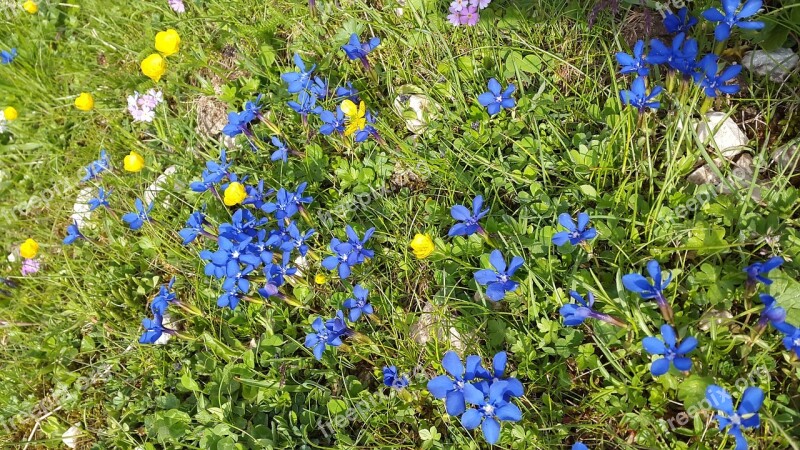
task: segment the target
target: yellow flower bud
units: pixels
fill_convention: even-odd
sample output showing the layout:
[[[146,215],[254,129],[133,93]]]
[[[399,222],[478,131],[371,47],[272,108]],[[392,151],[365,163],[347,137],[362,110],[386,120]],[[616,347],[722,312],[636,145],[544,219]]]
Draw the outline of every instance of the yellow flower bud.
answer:
[[[131,151],[129,155],[125,156],[124,161],[124,169],[129,172],[138,172],[142,170],[145,164],[145,160],[141,155],[134,151]]]
[[[166,57],[176,53],[179,51],[180,41],[180,37],[175,29],[169,29],[168,30],[157,33],[155,39],[155,48]]]
[[[241,183],[237,182],[231,182],[225,190],[224,193],[224,204],[228,206],[232,206],[241,203],[247,196],[246,191],[244,187]]]
[[[153,81],[158,82],[164,74],[166,70],[166,62],[160,54],[155,53],[150,55],[141,62],[141,69],[144,75],[152,79]]]
[[[3,110],[3,112],[4,116],[7,121],[12,121],[18,118],[18,113],[16,109],[12,107],[8,107]]]
[[[328,277],[321,273],[319,273],[315,275],[314,282],[319,285],[322,285],[328,282]]]
[[[24,10],[30,14],[34,14],[38,12],[38,6],[35,2],[31,0],[28,0],[24,2],[22,6]]]
[[[23,258],[30,259],[34,258],[38,252],[39,248],[39,244],[33,239],[29,238],[20,245],[20,254]]]
[[[431,255],[435,249],[434,243],[428,234],[416,234],[410,244],[414,254],[418,259],[424,259]]]
[[[82,111],[89,111],[93,109],[94,105],[94,99],[90,93],[83,92],[76,98],[74,103],[76,108]]]

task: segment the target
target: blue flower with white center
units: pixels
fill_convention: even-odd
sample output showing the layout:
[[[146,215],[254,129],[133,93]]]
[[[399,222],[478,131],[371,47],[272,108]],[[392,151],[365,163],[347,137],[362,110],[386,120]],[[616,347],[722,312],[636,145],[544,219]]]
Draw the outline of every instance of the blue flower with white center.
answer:
[[[321,109],[317,109],[316,104],[317,98],[315,94],[303,91],[299,93],[296,101],[292,100],[286,104],[301,116],[301,120],[304,126],[307,125],[307,118],[308,114],[321,112]]]
[[[286,218],[290,218],[298,212],[297,202],[295,200],[295,193],[289,191],[281,187],[277,192],[275,201],[266,202],[262,205],[261,210],[269,214],[273,214],[277,220],[281,221]]]
[[[630,90],[621,90],[619,96],[622,103],[636,108],[641,115],[648,108],[657,110],[660,106],[660,102],[653,100],[659,95],[663,89],[660,85],[653,87],[650,93],[647,93],[644,77],[638,77],[632,82]]]
[[[654,284],[652,284],[643,276],[639,273],[623,275],[622,281],[625,288],[640,295],[644,299],[655,299],[661,311],[664,318],[671,323],[673,315],[672,310],[664,295],[664,291],[671,281],[672,276],[670,272],[665,280],[662,279],[662,272],[659,264],[656,260],[652,260],[647,263],[646,268]]]
[[[564,318],[564,325],[571,326],[576,326],[581,324],[588,318],[592,318],[606,322],[621,327],[625,327],[624,323],[617,319],[605,314],[597,312],[592,308],[595,300],[593,293],[588,292],[585,300],[577,291],[571,291],[570,296],[577,302],[573,304],[567,304],[561,307],[559,311],[560,315]]]
[[[373,227],[367,230],[362,240],[350,225],[346,225],[346,232],[348,239],[348,243],[352,246],[353,262],[351,265],[363,263],[366,258],[374,258],[374,250],[364,248],[369,239],[370,239],[376,229]]]
[[[351,322],[355,322],[363,314],[369,315],[374,313],[373,306],[369,303],[368,296],[368,290],[356,284],[353,291],[354,298],[349,298],[343,303],[343,307],[349,310],[348,317]]]
[[[720,431],[725,431],[734,437],[736,442],[735,450],[747,450],[748,444],[741,430],[748,428],[758,428],[760,424],[759,411],[763,402],[764,396],[763,391],[757,387],[747,387],[742,396],[738,408],[734,410],[732,398],[724,388],[716,385],[709,385],[706,390],[706,398],[713,408],[719,412],[715,416],[719,424]]]
[[[650,70],[648,64],[647,56],[644,52],[645,41],[641,40],[638,40],[633,47],[633,54],[631,55],[624,52],[617,52],[615,55],[617,61],[621,68],[619,73],[622,74],[636,73],[640,76],[644,76],[648,75]]]
[[[736,93],[740,90],[740,86],[736,84],[725,84],[729,81],[733,80],[742,71],[742,66],[738,64],[729,66],[724,69],[718,74],[719,69],[718,58],[714,53],[704,56],[697,65],[699,72],[694,74],[695,83],[702,87],[706,96],[714,98],[720,93],[731,95]]]
[[[753,16],[762,8],[762,0],[747,0],[740,9],[740,0],[722,0],[722,11],[714,8],[710,8],[702,13],[703,18],[711,22],[719,22],[715,29],[715,41],[724,41],[728,39],[733,28],[736,27],[747,30],[760,30],[764,28],[765,24],[759,21],[749,21],[743,20]]]
[[[320,133],[324,135],[329,135],[335,132],[343,134],[345,130],[345,118],[340,106],[337,105],[336,111],[335,113],[325,110],[322,111],[319,116],[323,123],[320,127]]]
[[[477,407],[466,409],[461,418],[462,425],[469,430],[476,428],[480,425],[485,439],[490,444],[494,444],[498,441],[501,428],[500,421],[510,421],[515,422],[521,420],[522,416],[519,408],[506,400],[509,382],[504,381],[498,381],[491,384],[488,390],[488,395],[471,385],[467,385],[464,391],[465,400]]]
[[[86,239],[84,235],[80,231],[77,222],[73,221],[73,223],[68,226],[67,231],[67,236],[63,239],[63,244],[68,245],[74,243],[78,239]]]
[[[294,248],[298,250],[301,256],[306,256],[308,249],[307,240],[314,234],[315,230],[311,229],[304,234],[301,233],[294,221],[288,226],[288,232],[290,239],[280,245],[280,249],[285,252],[291,252]]]
[[[461,205],[456,205],[451,208],[451,216],[458,222],[449,229],[448,236],[452,237],[457,235],[466,236],[472,235],[476,232],[482,232],[483,229],[478,222],[489,212],[489,209],[481,210],[483,203],[483,197],[479,195],[474,198],[472,205],[472,211]]]
[[[577,245],[582,242],[592,239],[598,234],[595,228],[587,228],[590,217],[587,213],[583,212],[578,214],[578,221],[577,225],[573,222],[572,218],[569,214],[565,213],[560,214],[558,218],[559,223],[568,231],[562,231],[554,234],[551,239],[552,243],[557,246],[563,245],[568,241],[573,245]]]
[[[277,136],[273,136],[271,139],[272,144],[278,148],[271,155],[270,160],[275,161],[281,160],[287,163],[288,159],[289,150],[285,143],[282,142]]]
[[[786,349],[795,353],[797,357],[800,357],[800,328],[795,327],[784,321],[773,323],[773,326],[784,334],[782,341]]]
[[[299,55],[295,53],[293,59],[296,66],[299,70],[295,72],[286,72],[281,75],[281,79],[289,85],[287,89],[289,93],[297,93],[305,90],[309,88],[312,81],[311,76],[316,67],[316,64],[312,65],[310,69],[306,69],[306,65]]]
[[[111,207],[108,201],[108,197],[111,193],[111,191],[106,192],[103,187],[99,187],[97,196],[93,198],[88,201],[89,211],[93,211],[101,206],[107,208]]]
[[[504,90],[500,84],[495,78],[491,78],[488,83],[488,87],[489,91],[481,94],[478,96],[478,100],[481,105],[487,108],[488,113],[492,116],[497,114],[503,109],[510,109],[516,107],[516,100],[511,96],[515,90],[515,85],[511,84]]]
[[[513,257],[508,267],[501,252],[495,249],[490,254],[489,261],[495,270],[485,269],[475,272],[474,277],[477,283],[486,287],[486,296],[492,301],[499,301],[503,299],[507,292],[511,292],[517,289],[520,284],[510,279],[514,274],[524,263],[524,258],[517,256]]]
[[[342,243],[337,238],[333,238],[330,245],[330,249],[336,254],[324,258],[321,264],[323,267],[329,270],[338,270],[338,274],[341,279],[347,279],[351,273],[351,266],[355,264],[355,260],[352,256],[353,246],[348,243]]]
[[[370,70],[370,65],[367,59],[367,55],[375,49],[379,45],[381,41],[379,37],[372,37],[367,41],[362,43],[357,34],[353,33],[350,37],[348,43],[342,46],[342,49],[350,60],[360,60],[366,70]]]
[[[465,412],[466,406],[464,394],[465,387],[471,381],[475,379],[479,371],[484,370],[480,365],[481,360],[479,356],[473,355],[467,356],[465,368],[457,354],[453,351],[449,351],[445,353],[442,362],[442,366],[449,375],[440,375],[430,380],[427,385],[429,392],[437,399],[445,399],[445,405],[447,413],[452,416],[458,416]]]
[[[350,330],[346,326],[342,317],[342,312],[338,310],[336,318],[325,321],[319,316],[312,324],[313,332],[308,334],[305,339],[304,346],[312,349],[314,356],[317,360],[321,360],[323,352],[327,346],[337,347],[343,344],[342,338],[350,334]]]
[[[98,178],[101,173],[105,171],[110,169],[110,161],[107,154],[106,150],[101,150],[99,158],[91,163],[85,168],[86,174],[81,180],[83,182],[89,181]]]
[[[209,234],[204,230],[205,216],[202,211],[196,211],[191,213],[186,223],[186,227],[179,231],[179,235],[183,240],[182,245],[187,245],[195,240],[200,234]]]
[[[154,205],[152,202],[145,208],[142,201],[138,197],[135,201],[136,212],[127,213],[122,216],[122,220],[126,222],[132,230],[139,230],[145,222],[152,221],[149,215]]]
[[[672,34],[683,33],[688,33],[692,27],[698,23],[698,19],[688,14],[688,8],[684,6],[678,10],[677,14],[673,14],[672,12],[668,12],[663,19],[663,23],[667,31]]]
[[[690,370],[692,366],[692,360],[684,356],[695,349],[698,343],[696,338],[692,337],[687,337],[678,345],[676,339],[675,331],[670,325],[664,324],[661,328],[661,333],[664,341],[654,337],[645,337],[642,343],[644,349],[651,355],[659,355],[663,357],[653,362],[651,366],[651,372],[653,376],[659,376],[665,374],[669,369],[671,364],[677,369],[684,372]]]

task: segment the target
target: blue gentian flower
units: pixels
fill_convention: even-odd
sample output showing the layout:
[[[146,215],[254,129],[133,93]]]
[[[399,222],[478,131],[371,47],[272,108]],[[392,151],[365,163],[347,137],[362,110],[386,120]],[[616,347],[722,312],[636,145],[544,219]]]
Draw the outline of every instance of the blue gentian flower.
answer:
[[[503,255],[500,251],[495,249],[490,254],[489,261],[496,270],[485,269],[475,272],[474,277],[478,284],[486,286],[486,294],[489,299],[496,302],[503,299],[507,292],[513,292],[520,284],[510,279],[519,267],[524,263],[524,258],[517,256],[513,257],[507,268]]]
[[[492,363],[492,372],[482,371],[486,373],[479,373],[480,376],[488,380],[492,383],[499,381],[507,382],[505,400],[509,401],[511,397],[520,397],[524,395],[524,387],[518,379],[513,377],[503,378],[507,363],[507,354],[504,350],[494,355]]]
[[[93,198],[88,201],[89,211],[93,211],[101,206],[108,208],[110,205],[108,201],[108,196],[110,195],[111,191],[106,192],[103,187],[99,187],[97,197]]]
[[[691,369],[692,365],[692,360],[684,356],[696,348],[698,342],[696,338],[690,336],[684,339],[678,346],[674,329],[668,324],[661,325],[661,333],[664,341],[654,337],[645,337],[642,343],[644,349],[651,355],[661,355],[663,357],[653,362],[651,366],[651,372],[653,376],[659,376],[664,374],[668,371],[671,364],[680,371],[687,371]]]
[[[352,86],[351,82],[346,82],[345,86],[337,87],[335,93],[336,99],[339,104],[345,99],[349,99],[356,104],[360,104],[360,100],[358,96],[358,91]]]
[[[559,223],[568,230],[556,233],[552,236],[551,240],[554,245],[559,246],[563,245],[568,241],[573,245],[577,245],[582,242],[592,239],[598,234],[595,228],[586,229],[590,218],[587,213],[583,212],[578,214],[578,220],[577,227],[569,214],[565,213],[560,214],[558,218]]]
[[[349,224],[346,227],[346,233],[348,238],[348,242],[352,247],[352,251],[354,264],[358,263],[359,264],[364,262],[366,258],[374,258],[374,250],[364,248],[364,247],[375,231],[374,227],[367,230],[362,240]]]
[[[220,279],[224,277],[226,273],[227,260],[224,261],[224,264],[215,264],[214,261],[216,252],[205,249],[199,253],[200,258],[209,262],[204,266],[204,275]]]
[[[231,261],[248,265],[256,266],[260,265],[261,261],[260,256],[251,253],[250,244],[253,238],[248,238],[240,242],[234,242],[224,236],[220,235],[218,238],[218,250],[213,255],[211,261],[218,266],[227,267]]]
[[[370,70],[370,65],[367,59],[367,55],[379,45],[381,41],[379,37],[373,37],[363,43],[360,40],[357,34],[353,33],[350,37],[349,42],[341,47],[344,51],[350,60],[361,60],[366,70]]]
[[[195,189],[194,184],[196,183],[192,183],[191,190],[198,192],[203,192],[208,189],[208,186],[220,182],[229,175],[229,169],[232,163],[232,162],[227,161],[226,150],[223,148],[220,153],[220,158],[219,162],[212,160],[206,161],[206,168],[202,174],[203,181],[202,182],[202,189]]]
[[[11,48],[10,51],[4,50],[0,51],[0,64],[6,65],[11,64],[17,55],[17,48]]]
[[[571,450],[589,450],[589,449],[586,445],[581,442],[576,442],[571,448]]]
[[[283,252],[282,257],[279,263],[273,263],[269,268],[269,282],[278,288],[283,285],[286,277],[294,276],[298,270],[296,267],[290,267],[291,253],[289,252]]]
[[[226,268],[226,278],[222,285],[223,290],[230,292],[237,288],[240,292],[245,293],[249,292],[250,286],[249,275],[255,268],[251,265],[247,265],[243,267],[238,263],[232,260],[230,260]]]
[[[288,252],[296,248],[299,252],[301,256],[305,257],[308,251],[308,246],[305,242],[314,234],[315,230],[311,229],[304,234],[302,234],[294,221],[288,226],[288,233],[291,238],[281,244],[280,249],[286,252]]]
[[[773,323],[773,326],[784,334],[782,341],[786,349],[794,352],[800,359],[800,328],[795,327],[784,321],[785,322],[779,322]]]
[[[173,330],[168,329],[163,326],[163,316],[159,314],[155,314],[153,319],[146,318],[141,322],[145,330],[139,340],[140,343],[145,344],[153,344],[161,337],[163,333],[174,334]]]
[[[653,259],[647,263],[647,270],[654,284],[650,284],[645,277],[638,273],[623,275],[622,281],[625,288],[640,295],[644,299],[655,299],[666,321],[672,321],[672,310],[665,297],[663,292],[670,282],[672,277],[670,272],[666,280],[662,280],[662,272],[658,262]]]
[[[673,38],[671,49],[672,55],[668,62],[669,66],[680,73],[687,79],[694,76],[697,65],[697,58],[699,50],[698,42],[692,38],[685,39],[685,34],[681,33]]]
[[[366,122],[364,128],[356,131],[355,135],[354,142],[359,143],[367,140],[370,136],[374,136],[379,143],[383,143],[383,140],[374,126],[375,120],[375,116],[373,112],[368,110],[365,115]]]
[[[91,163],[85,168],[87,174],[80,180],[83,182],[89,181],[97,178],[102,172],[110,169],[110,161],[107,154],[106,150],[101,149],[99,158]]]
[[[462,425],[469,430],[476,428],[480,425],[485,439],[489,444],[494,444],[498,441],[501,428],[500,421],[511,421],[515,422],[521,420],[521,412],[519,408],[505,399],[509,384],[505,381],[499,381],[491,384],[487,395],[471,385],[466,385],[464,396],[466,401],[476,406],[465,410],[461,418]]]
[[[151,310],[154,314],[164,315],[169,304],[177,302],[176,294],[172,290],[175,280],[174,276],[167,285],[161,285],[159,292],[153,299],[150,306]]]
[[[668,32],[673,34],[682,33],[688,33],[692,27],[698,23],[698,19],[692,16],[688,15],[688,8],[685,6],[678,10],[677,15],[670,12],[667,13],[663,20],[663,24]]]
[[[256,208],[260,209],[264,203],[264,199],[273,194],[275,190],[271,188],[264,192],[264,180],[259,180],[256,186],[246,185],[245,188],[248,196],[242,201],[242,205],[252,205]]]
[[[619,94],[622,103],[637,108],[640,114],[647,108],[656,109],[660,108],[660,102],[652,100],[662,92],[662,86],[654,86],[649,94],[647,93],[644,78],[642,77],[637,77],[632,83],[630,90],[621,90]]]
[[[63,239],[63,244],[68,245],[74,243],[78,238],[86,239],[84,235],[80,231],[77,222],[73,221],[73,223],[68,226],[67,231],[67,236]]]
[[[228,308],[232,310],[235,310],[241,300],[241,296],[245,294],[240,288],[238,283],[229,283],[227,286],[223,285],[223,291],[218,298],[217,303],[218,307],[223,308]]]
[[[773,281],[765,276],[771,271],[781,266],[784,261],[783,257],[775,256],[764,262],[757,262],[747,266],[744,270],[747,274],[747,283],[755,286],[756,283],[760,282],[766,285],[770,285]]]
[[[471,381],[475,379],[478,371],[484,370],[480,365],[480,357],[475,355],[468,356],[466,360],[466,369],[457,354],[453,351],[449,351],[445,353],[442,362],[442,366],[450,376],[444,375],[437,376],[429,381],[427,385],[427,389],[435,398],[440,399],[444,398],[447,413],[452,416],[458,416],[465,412],[466,407],[464,393],[465,387]]]
[[[316,108],[316,104],[317,98],[315,94],[303,91],[298,94],[297,101],[292,100],[287,103],[294,111],[301,115],[301,118],[303,125],[307,125],[307,117],[309,113],[321,112],[322,111]]]
[[[785,309],[778,305],[775,298],[767,294],[762,293],[758,295],[765,308],[762,311],[757,326],[762,329],[768,322],[774,325],[785,321],[786,313]]]
[[[593,305],[596,299],[591,291],[587,293],[586,300],[576,291],[571,291],[570,295],[577,303],[571,304],[567,304],[561,307],[559,311],[560,315],[564,318],[564,324],[568,326],[576,326],[581,324],[588,318],[594,318],[621,327],[625,327],[624,323],[606,314],[600,313],[593,310]]]
[[[478,96],[478,100],[481,105],[487,108],[488,113],[492,116],[498,113],[504,108],[509,109],[515,107],[516,103],[514,98],[511,96],[515,90],[515,85],[511,84],[510,83],[504,92],[501,85],[495,78],[491,78],[488,83],[488,87],[489,91]]]
[[[315,320],[312,325],[314,332],[307,335],[304,343],[305,347],[313,349],[313,354],[317,360],[321,360],[324,351],[327,345],[334,347],[338,347],[343,343],[341,338],[348,335],[350,331],[346,326],[342,318],[340,310],[335,318],[324,321],[320,316]]]
[[[374,313],[373,306],[369,303],[368,296],[368,290],[356,284],[353,291],[354,298],[349,298],[343,303],[343,307],[348,309],[349,311],[348,317],[351,322],[355,322],[363,314],[369,315]]]
[[[744,392],[738,407],[735,411],[730,393],[718,385],[709,385],[706,390],[706,398],[714,409],[721,413],[714,416],[719,424],[720,431],[727,429],[728,434],[734,436],[736,443],[735,450],[745,450],[749,447],[742,433],[743,428],[759,428],[760,420],[758,413],[764,398],[763,391],[757,387],[748,387]]]
[[[316,63],[307,71],[305,64],[298,54],[294,53],[293,59],[295,64],[299,70],[295,72],[288,72],[281,75],[281,79],[289,85],[287,89],[289,93],[297,93],[305,90],[309,88],[312,81],[310,76],[316,67]]]
[[[262,120],[262,115],[261,110],[263,106],[262,102],[263,94],[259,94],[254,101],[247,101],[244,106],[244,112],[254,119],[257,118]]]
[[[703,18],[711,22],[720,22],[715,29],[715,41],[724,41],[728,39],[733,28],[737,27],[748,30],[760,30],[764,28],[764,23],[759,21],[746,21],[744,20],[756,14],[762,7],[762,0],[747,0],[739,10],[740,0],[722,0],[722,11],[714,8],[710,8],[702,13]]]
[[[382,369],[383,377],[383,381],[386,386],[394,388],[399,390],[403,389],[409,385],[409,379],[405,376],[400,376],[396,366],[392,365],[393,366],[386,366]]]
[[[290,218],[299,211],[295,198],[295,194],[281,187],[277,192],[275,201],[270,202],[266,202],[262,205],[261,210],[269,214],[273,214],[277,220],[281,221],[286,218]]]
[[[127,213],[122,216],[122,220],[126,222],[132,230],[139,230],[143,226],[144,222],[152,221],[149,215],[154,205],[151,201],[146,210],[142,202],[138,197],[135,201],[136,212]]]
[[[225,135],[232,138],[240,134],[244,134],[249,137],[251,137],[252,133],[249,129],[249,125],[253,117],[250,113],[244,111],[242,112],[232,112],[228,113],[228,123],[223,127],[222,132]]]
[[[179,231],[179,235],[183,240],[182,244],[187,245],[196,239],[199,234],[207,234],[203,227],[205,223],[205,216],[202,211],[196,211],[191,213],[186,223],[186,228]]]
[[[340,107],[337,104],[335,115],[333,112],[326,110],[322,111],[319,116],[323,123],[320,128],[320,133],[324,135],[329,135],[336,131],[340,134],[343,134],[345,129],[345,121],[344,114]]]
[[[695,73],[694,78],[695,82],[704,89],[704,93],[709,97],[713,98],[717,96],[717,91],[731,95],[739,92],[740,86],[735,84],[726,85],[724,84],[738,76],[742,69],[742,66],[738,64],[726,67],[718,76],[717,73],[719,69],[718,58],[714,53],[704,56],[697,65],[699,72]]]
[[[615,57],[621,68],[619,73],[622,74],[636,73],[640,76],[644,76],[648,75],[650,70],[648,64],[647,56],[644,52],[645,41],[639,39],[633,47],[633,56],[623,52],[616,53]]]
[[[272,153],[270,157],[271,161],[276,161],[281,160],[286,163],[288,159],[289,149],[277,136],[273,136],[271,139],[272,144],[277,147],[277,150]]]
[[[297,188],[293,194],[293,200],[295,205],[298,209],[302,210],[303,208],[302,204],[310,204],[314,199],[310,196],[302,196],[307,186],[307,182],[302,182]]]
[[[330,245],[330,249],[336,254],[324,258],[321,265],[328,270],[334,270],[338,268],[339,278],[344,279],[348,278],[351,272],[351,266],[355,264],[355,261],[352,257],[353,246],[348,243],[341,243],[338,239],[333,238]]]
[[[263,225],[269,220],[266,218],[257,219],[247,208],[238,208],[231,217],[231,222],[223,223],[219,225],[219,235],[234,241],[243,241],[249,238],[254,238],[258,235],[259,231],[258,227]]]
[[[328,81],[318,76],[315,76],[312,81],[309,90],[320,99],[323,100],[327,99],[329,94],[329,90]]]
[[[478,223],[489,211],[489,209],[481,210],[483,203],[483,197],[479,195],[474,198],[472,205],[472,212],[464,206],[460,205],[452,206],[451,213],[452,218],[459,222],[452,226],[447,235],[451,237],[459,235],[467,236],[483,231],[482,227]]]

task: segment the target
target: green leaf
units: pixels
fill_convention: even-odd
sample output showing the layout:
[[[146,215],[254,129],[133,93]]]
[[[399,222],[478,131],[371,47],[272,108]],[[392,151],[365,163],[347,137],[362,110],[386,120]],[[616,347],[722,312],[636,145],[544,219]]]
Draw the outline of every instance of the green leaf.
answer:
[[[691,375],[678,385],[678,397],[684,404],[684,408],[687,409],[701,402],[705,397],[705,391],[708,385],[712,384],[714,381],[712,377],[696,375]]]

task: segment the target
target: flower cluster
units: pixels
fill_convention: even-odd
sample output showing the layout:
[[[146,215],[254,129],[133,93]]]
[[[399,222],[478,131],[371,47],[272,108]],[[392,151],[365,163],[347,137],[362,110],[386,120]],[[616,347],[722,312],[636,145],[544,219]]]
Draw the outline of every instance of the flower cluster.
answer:
[[[361,239],[349,224],[345,229],[348,240],[343,242],[336,238],[333,238],[329,246],[330,250],[335,254],[325,258],[322,262],[322,266],[327,269],[332,271],[338,269],[338,274],[341,279],[345,279],[349,277],[351,273],[352,267],[365,262],[367,258],[374,258],[374,250],[364,248],[367,242],[375,231],[373,227],[366,231]]]
[[[304,345],[311,349],[316,359],[320,361],[327,346],[338,347],[343,343],[342,339],[356,334],[347,324],[342,309],[336,311],[334,318],[324,320],[318,316],[312,324],[313,331],[306,336]],[[347,317],[351,323],[355,323],[362,315],[370,315],[374,313],[374,309],[368,299],[368,290],[357,284],[353,290],[353,298],[349,298],[343,303],[343,307],[349,311]],[[408,379],[397,377],[397,368],[393,365],[389,374],[384,368],[384,382],[389,386],[400,389],[408,385]],[[389,378],[391,382],[386,383]]]
[[[748,0],[740,9],[739,0],[722,0],[722,11],[712,8],[703,12],[702,17],[711,22],[719,22],[715,29],[715,39],[719,42],[715,53],[708,53],[699,58],[699,48],[698,41],[687,36],[698,20],[690,15],[686,7],[681,8],[676,14],[668,13],[664,19],[665,28],[674,35],[669,45],[658,39],[652,39],[649,44],[649,52],[645,52],[645,42],[641,40],[637,41],[631,54],[620,52],[615,55],[621,68],[619,73],[636,75],[629,89],[620,90],[620,98],[623,104],[634,107],[641,113],[648,109],[658,109],[661,103],[655,99],[663,91],[663,87],[654,85],[648,93],[646,80],[656,66],[662,66],[671,77],[678,73],[684,81],[693,80],[709,99],[721,94],[735,94],[740,90],[738,85],[729,83],[741,72],[742,66],[737,64],[728,66],[721,70],[719,53],[734,27],[750,30],[758,30],[764,27],[763,23],[742,20],[756,14],[761,7],[761,0]]]
[[[155,117],[155,109],[163,100],[163,96],[161,92],[154,89],[150,89],[144,94],[135,91],[134,94],[127,97],[128,111],[133,118],[134,122],[152,122]]]
[[[448,10],[450,14],[446,17],[450,23],[455,26],[475,26],[480,19],[480,15],[479,11],[485,9],[491,2],[491,0],[453,0]]]
[[[148,56],[141,62],[140,67],[143,74],[155,82],[159,81],[166,71],[166,57],[170,56],[178,52],[181,40],[179,35],[175,29],[169,29],[156,34],[154,46],[158,53],[153,53]]]
[[[448,414],[455,417],[460,416],[462,425],[470,430],[480,426],[486,441],[494,445],[498,440],[502,421],[521,421],[521,411],[511,400],[524,394],[524,388],[521,382],[513,377],[504,378],[507,364],[507,356],[505,352],[497,353],[492,360],[492,372],[482,367],[480,357],[476,355],[467,356],[465,365],[454,351],[447,351],[443,357],[442,366],[448,375],[440,375],[428,381],[427,388],[436,399],[445,399],[445,407]],[[467,409],[467,404],[473,405]]]
[[[142,321],[144,332],[138,341],[143,344],[154,344],[161,338],[163,334],[174,335],[177,331],[164,327],[164,321],[168,306],[172,304],[177,304],[176,293],[172,290],[175,280],[173,277],[169,283],[160,287],[159,292],[152,300],[150,306],[153,318],[144,318]]]

